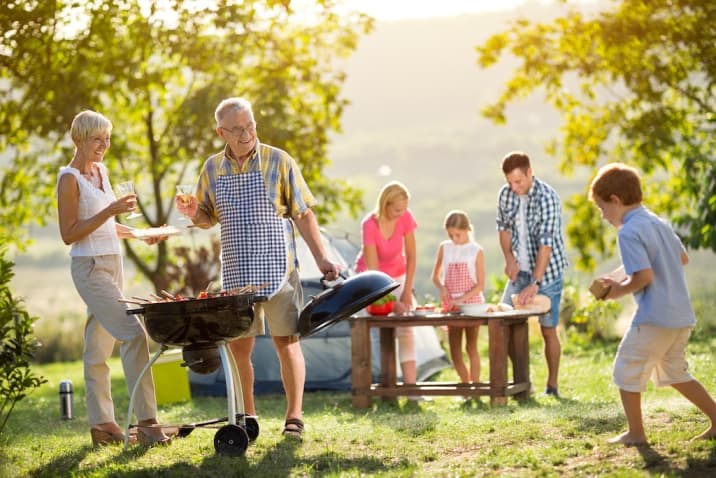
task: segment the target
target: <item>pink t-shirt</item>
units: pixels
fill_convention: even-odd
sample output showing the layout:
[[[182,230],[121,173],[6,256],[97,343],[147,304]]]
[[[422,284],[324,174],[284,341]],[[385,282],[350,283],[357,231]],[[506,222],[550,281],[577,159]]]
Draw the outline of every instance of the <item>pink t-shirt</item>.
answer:
[[[378,259],[378,269],[394,278],[406,273],[406,259],[404,249],[404,236],[414,231],[417,227],[417,222],[409,209],[398,218],[393,235],[386,240],[380,232],[378,223],[373,213],[367,216],[361,223],[362,241],[363,246],[372,245],[376,247]],[[361,272],[367,269],[362,250],[356,262],[356,271]]]

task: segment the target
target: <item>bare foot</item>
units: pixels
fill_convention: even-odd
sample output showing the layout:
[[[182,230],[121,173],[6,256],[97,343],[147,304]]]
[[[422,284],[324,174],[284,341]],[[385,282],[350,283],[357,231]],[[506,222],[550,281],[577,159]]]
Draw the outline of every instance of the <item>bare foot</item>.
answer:
[[[701,434],[693,438],[692,441],[697,440],[703,440],[716,439],[716,429],[713,425],[712,427],[708,429]]]
[[[620,435],[608,440],[608,443],[615,444],[623,444],[628,446],[643,445],[647,445],[647,440],[645,436],[641,435],[633,435],[627,431]]]

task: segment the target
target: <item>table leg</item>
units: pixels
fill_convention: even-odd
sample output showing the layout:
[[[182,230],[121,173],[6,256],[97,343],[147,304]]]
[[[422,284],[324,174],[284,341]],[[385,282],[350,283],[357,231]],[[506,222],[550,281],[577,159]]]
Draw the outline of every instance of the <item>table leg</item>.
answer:
[[[381,368],[380,383],[381,387],[390,388],[396,387],[397,383],[396,358],[396,352],[395,339],[396,335],[395,328],[390,327],[380,328],[380,340]],[[388,401],[396,401],[396,397],[389,397],[387,396],[382,399]]]
[[[514,384],[524,384],[528,385],[525,391],[515,394],[515,398],[519,400],[525,400],[529,398],[530,392],[529,354],[528,325],[528,321],[524,320],[511,326],[510,340],[513,351],[512,359]]]
[[[352,403],[355,408],[368,408],[372,402],[368,392],[371,386],[372,378],[370,330],[367,323],[364,318],[358,317],[351,320],[352,375]]]
[[[504,320],[497,319],[490,319],[488,323],[489,347],[490,373],[490,403],[494,406],[501,406],[507,403],[506,391],[507,383],[507,335],[506,330],[507,326]]]

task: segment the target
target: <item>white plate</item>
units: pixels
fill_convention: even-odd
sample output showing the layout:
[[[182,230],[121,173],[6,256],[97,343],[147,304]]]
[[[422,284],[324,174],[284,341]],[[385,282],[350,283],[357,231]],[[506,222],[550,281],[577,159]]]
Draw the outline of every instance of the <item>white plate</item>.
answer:
[[[462,304],[458,305],[459,308],[462,314],[471,315],[483,314],[487,312],[487,308],[488,304],[486,302],[481,304]]]
[[[171,236],[181,234],[182,230],[174,226],[163,226],[163,227],[137,228],[132,229],[132,235],[136,238],[144,238],[164,236]]]
[[[417,309],[412,312],[417,316],[425,316],[436,313],[436,311],[433,307],[433,309]]]

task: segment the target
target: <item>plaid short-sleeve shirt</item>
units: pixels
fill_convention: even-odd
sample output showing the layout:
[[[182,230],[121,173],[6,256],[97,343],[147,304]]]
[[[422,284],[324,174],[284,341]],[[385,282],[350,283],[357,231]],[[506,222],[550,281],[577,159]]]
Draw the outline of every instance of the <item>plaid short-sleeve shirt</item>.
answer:
[[[549,262],[543,278],[543,283],[548,284],[562,276],[562,272],[568,264],[564,243],[562,227],[562,212],[560,199],[556,191],[547,184],[534,177],[533,184],[528,193],[528,199],[526,215],[527,225],[527,247],[531,272],[534,270],[539,247],[543,245],[548,246],[552,249]],[[497,231],[510,231],[513,253],[517,254],[520,239],[517,230],[517,220],[519,212],[519,198],[506,183],[499,192],[497,214]]]
[[[267,191],[279,217],[290,218],[298,216],[314,205],[316,201],[303,177],[295,160],[283,150],[258,142],[250,158],[241,165],[235,160],[227,156],[227,149],[208,158],[204,163],[198,182],[196,194],[200,207],[207,215],[214,226],[219,220],[215,200],[216,184],[218,176],[239,174],[259,170],[263,175]],[[294,240],[287,241],[288,251],[287,263],[291,272],[298,266]],[[292,228],[287,234],[290,238],[295,233]]]

